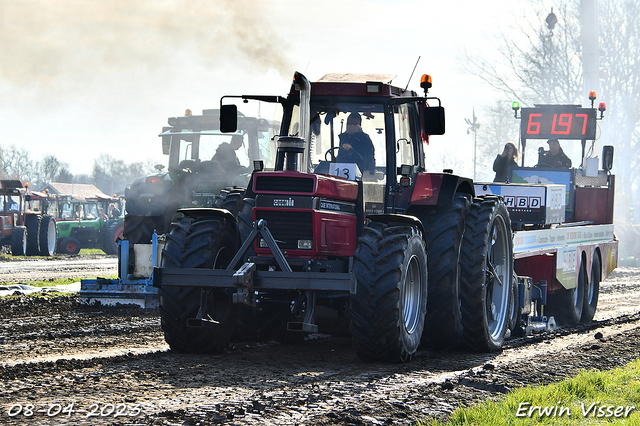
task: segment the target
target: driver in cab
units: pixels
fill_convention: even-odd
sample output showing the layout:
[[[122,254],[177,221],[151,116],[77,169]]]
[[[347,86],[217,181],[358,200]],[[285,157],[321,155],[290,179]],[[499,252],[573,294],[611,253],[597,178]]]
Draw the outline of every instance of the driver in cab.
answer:
[[[362,119],[359,113],[353,112],[347,118],[346,132],[339,135],[339,149],[336,162],[341,163],[356,163],[361,172],[375,173],[374,146],[369,136],[363,132],[361,127]]]

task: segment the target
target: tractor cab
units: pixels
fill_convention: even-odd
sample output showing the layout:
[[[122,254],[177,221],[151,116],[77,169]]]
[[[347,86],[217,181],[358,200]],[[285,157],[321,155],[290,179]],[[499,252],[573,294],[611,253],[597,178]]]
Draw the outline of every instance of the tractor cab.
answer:
[[[275,150],[272,140],[275,133],[273,122],[264,118],[248,117],[241,113],[237,115],[238,127],[233,133],[224,133],[219,130],[219,110],[204,110],[203,115],[195,116],[188,109],[183,117],[173,117],[168,120],[170,127],[165,127],[161,133],[163,153],[169,155],[168,172],[173,175],[196,173],[207,175],[209,180],[213,177],[216,182],[222,182],[226,186],[245,185],[252,170],[252,160],[262,160],[267,164],[272,164],[275,160]]]
[[[0,215],[2,218],[2,236],[6,235],[11,236],[12,230],[14,226],[24,225],[22,213],[24,212],[23,197],[24,199],[24,187],[19,180],[2,180],[0,183],[0,198],[1,206]]]
[[[243,101],[253,100],[282,103],[284,114],[278,145],[278,153],[272,170],[268,165],[256,162],[255,171],[269,170],[282,173],[283,177],[292,171],[331,178],[346,188],[350,186],[343,181],[351,182],[360,197],[357,203],[364,214],[404,213],[411,204],[413,185],[419,173],[425,170],[423,143],[429,135],[444,134],[444,110],[441,106],[429,107],[426,96],[431,80],[429,76],[424,76],[422,86],[425,90],[425,96],[390,85],[392,75],[330,74],[310,84],[303,75],[297,73],[288,97],[242,96]],[[221,130],[234,132],[237,127],[235,105],[221,105]],[[254,183],[262,177],[255,175]]]

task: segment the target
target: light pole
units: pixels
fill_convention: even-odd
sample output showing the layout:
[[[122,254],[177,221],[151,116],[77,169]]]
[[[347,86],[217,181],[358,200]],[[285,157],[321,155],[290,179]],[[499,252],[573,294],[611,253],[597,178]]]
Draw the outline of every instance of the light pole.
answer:
[[[467,134],[473,131],[474,135],[474,155],[473,159],[474,163],[473,170],[473,176],[474,182],[476,179],[476,157],[477,135],[477,131],[480,125],[477,121],[477,117],[475,115],[475,107],[473,110],[473,120],[465,119],[466,123],[470,126],[467,130]]]

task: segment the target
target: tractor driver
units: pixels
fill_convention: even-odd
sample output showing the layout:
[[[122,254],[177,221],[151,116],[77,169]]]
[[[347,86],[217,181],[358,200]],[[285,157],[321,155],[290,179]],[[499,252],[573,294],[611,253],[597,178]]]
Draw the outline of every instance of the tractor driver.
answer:
[[[13,200],[11,196],[9,196],[6,201],[5,206],[7,210],[12,211],[17,211],[19,210],[19,206],[18,203]]]
[[[212,159],[213,161],[217,161],[226,172],[229,173],[241,174],[251,172],[248,168],[242,166],[236,154],[236,152],[244,143],[242,134],[232,135],[230,142],[224,142],[219,145]]]
[[[370,137],[362,131],[361,125],[362,119],[359,113],[353,112],[347,118],[346,132],[339,135],[340,144],[336,162],[349,163],[356,163],[362,172],[366,172],[375,173],[374,147]]]

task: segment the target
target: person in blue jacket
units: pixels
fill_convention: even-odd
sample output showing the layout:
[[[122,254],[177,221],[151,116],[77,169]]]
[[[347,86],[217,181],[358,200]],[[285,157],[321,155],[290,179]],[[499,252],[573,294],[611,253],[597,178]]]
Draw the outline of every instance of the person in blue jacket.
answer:
[[[359,113],[353,112],[348,116],[347,121],[346,132],[339,135],[340,144],[336,162],[341,163],[356,163],[362,173],[366,172],[375,173],[375,168],[374,147],[370,137],[362,131],[361,125],[362,119]]]

